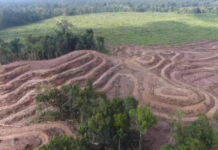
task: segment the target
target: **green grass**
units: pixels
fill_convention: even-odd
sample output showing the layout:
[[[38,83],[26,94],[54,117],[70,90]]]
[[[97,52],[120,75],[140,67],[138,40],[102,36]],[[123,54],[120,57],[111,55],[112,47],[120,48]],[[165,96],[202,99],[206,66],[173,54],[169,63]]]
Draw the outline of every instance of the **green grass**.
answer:
[[[128,13],[108,13],[92,14],[77,16],[62,16],[23,26],[15,27],[0,31],[0,38],[8,41],[14,38],[22,38],[29,34],[37,35],[53,33],[57,20],[67,19],[74,24],[76,32],[81,32],[88,28],[93,28],[96,34],[96,35],[105,37],[106,41],[106,44],[121,45],[125,44],[132,45],[157,45],[162,44],[167,45],[174,44],[178,44],[201,40],[210,39],[218,39],[218,17],[214,15],[190,15],[170,13],[135,13],[132,12]]]

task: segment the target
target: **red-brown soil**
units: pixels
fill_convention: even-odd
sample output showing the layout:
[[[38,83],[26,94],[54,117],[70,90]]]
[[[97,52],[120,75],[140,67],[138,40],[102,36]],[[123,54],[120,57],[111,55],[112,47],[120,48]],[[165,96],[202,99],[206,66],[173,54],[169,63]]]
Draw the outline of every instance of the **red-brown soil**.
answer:
[[[0,150],[21,150],[28,146],[29,149],[36,149],[40,144],[48,143],[53,133],[60,135],[64,134],[73,135],[77,133],[68,124],[61,122],[34,125],[29,123],[35,114],[36,110],[35,96],[37,95],[36,86],[40,84],[42,87],[55,86],[59,87],[64,84],[69,84],[80,83],[84,86],[88,79],[92,79],[97,90],[107,93],[110,98],[119,96],[124,97],[128,95],[133,95],[138,99],[141,105],[149,105],[157,116],[164,119],[169,118],[169,114],[177,110],[182,110],[187,114],[183,121],[195,121],[198,113],[205,113],[211,118],[218,108],[218,41],[204,41],[176,46],[110,46],[112,56],[108,56],[94,51],[85,50],[81,51],[76,51],[56,59],[39,61],[23,61],[1,66],[0,69]],[[153,127],[146,138],[154,140],[150,150],[158,150],[163,143],[169,142],[170,138],[169,133],[169,126],[162,120],[157,127]]]

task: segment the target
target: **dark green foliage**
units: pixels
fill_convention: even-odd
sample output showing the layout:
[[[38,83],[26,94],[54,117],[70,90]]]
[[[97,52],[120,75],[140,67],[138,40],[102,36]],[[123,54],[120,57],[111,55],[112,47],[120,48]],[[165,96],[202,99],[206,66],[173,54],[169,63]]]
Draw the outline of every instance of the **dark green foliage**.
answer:
[[[56,88],[52,89],[47,89],[44,93],[37,96],[36,99],[38,102],[42,102],[48,105],[48,106],[52,106],[58,110],[62,117],[62,119],[70,117],[69,116],[69,109],[67,93],[66,94],[64,90],[63,89],[59,90]]]
[[[106,114],[106,112],[100,112],[95,114],[89,119],[87,120],[89,121],[80,127],[80,132],[84,138],[88,141],[90,141],[94,143],[104,144],[108,145],[112,143],[111,142],[110,133],[112,129],[111,126],[111,121],[112,123],[111,117]]]
[[[79,142],[81,141],[76,140],[75,141],[73,137],[69,137],[63,136],[64,137],[57,138],[53,138],[49,144],[45,145],[44,145],[37,150],[86,150],[86,149],[83,144],[84,143]]]
[[[218,112],[216,112],[214,116],[215,121],[218,123]]]
[[[131,96],[124,98],[124,104],[125,110],[128,114],[130,110],[135,109],[136,109],[138,105],[138,101],[133,97],[129,97]]]
[[[69,86],[62,86],[60,90],[56,88],[48,89],[44,92],[40,94],[35,99],[39,102],[43,102],[43,104],[47,105],[52,106],[57,109],[63,120],[68,119],[74,119],[82,122],[82,121],[88,119],[86,118],[90,118],[95,111],[97,109],[104,103],[106,102],[106,97],[104,94],[96,92],[93,87],[91,81],[89,81],[86,88],[82,91],[79,85]]]
[[[79,131],[80,139],[89,145],[91,145],[95,150],[99,149],[103,149],[112,148],[120,150],[124,145],[130,132],[131,118],[129,114],[129,110],[134,111],[135,121],[137,122],[141,135],[143,133],[147,133],[148,129],[154,124],[157,123],[156,117],[154,117],[152,112],[147,106],[137,107],[138,103],[134,97],[127,97],[123,99],[119,98],[115,98],[110,100],[103,94],[98,92],[94,89],[92,81],[88,81],[85,88],[81,89],[79,85],[69,86],[63,86],[59,89],[55,88],[45,90],[45,91],[37,96],[36,99],[41,105],[46,106],[53,106],[57,110],[54,117],[48,116],[52,112],[47,113],[43,113],[37,120],[43,123],[43,119],[57,119],[66,120],[68,119],[76,121],[79,123]],[[55,145],[57,141],[54,142],[49,145]],[[62,144],[61,142],[56,144]]]
[[[136,109],[131,109],[129,113],[132,118],[136,123],[138,127],[140,135],[139,148],[139,150],[142,150],[143,148],[143,134],[147,134],[148,131],[150,127],[157,124],[158,122],[157,117],[153,115],[153,111],[147,106],[141,106]]]
[[[124,107],[123,100],[119,98],[114,98],[111,103],[111,107],[113,115],[121,113],[125,112],[124,111]]]
[[[104,48],[105,41],[103,37],[97,37],[96,40],[97,38],[97,42],[98,48],[97,49],[102,52],[106,51],[105,50],[105,46]]]
[[[25,42],[21,42],[20,39],[15,39],[8,43],[4,42],[1,39],[0,46],[0,52],[1,56],[0,63],[3,64],[17,60],[41,60],[55,58],[63,55],[78,49],[87,49],[98,50],[102,52],[104,52],[104,43],[98,43],[95,39],[93,30],[91,29],[86,30],[85,34],[80,35],[76,35],[72,32],[70,31],[72,27],[72,24],[65,20],[58,22],[58,26],[59,26],[61,31],[55,31],[54,34],[43,36],[35,37],[31,35],[30,35],[25,38]]]
[[[199,7],[198,6],[195,10],[194,8],[194,13],[199,14],[201,13],[201,11]]]
[[[174,131],[174,135],[177,143],[177,146],[175,147],[169,145],[165,145],[162,149],[163,150],[213,150],[213,149],[218,147],[218,132],[214,130],[210,124],[209,120],[206,115],[199,115],[199,119],[190,125],[186,126],[182,126],[181,123],[177,123],[172,127],[177,129]]]
[[[119,99],[120,98],[115,98],[110,102],[106,103],[99,108],[86,122],[83,122],[80,127],[80,132],[83,138],[94,143],[98,143],[102,145],[112,145],[115,141],[115,143],[118,142],[120,146],[120,141],[123,140],[128,133],[130,125],[130,120],[127,113],[124,110],[123,100]]]
[[[16,39],[16,38],[9,43],[9,44],[11,52],[12,53],[16,54],[15,55],[19,57],[19,55],[23,46],[24,45],[20,43],[20,39]]]

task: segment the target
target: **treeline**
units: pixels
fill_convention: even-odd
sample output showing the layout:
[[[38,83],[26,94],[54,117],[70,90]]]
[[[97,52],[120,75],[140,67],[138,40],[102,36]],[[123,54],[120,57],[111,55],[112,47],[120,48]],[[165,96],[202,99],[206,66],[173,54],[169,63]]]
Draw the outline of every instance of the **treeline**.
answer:
[[[30,3],[26,2],[20,3],[6,3],[0,2],[0,29],[2,29],[15,26],[22,25],[26,24],[31,23],[45,19],[47,19],[53,17],[62,15],[62,9],[60,4],[56,4],[48,3],[50,4],[42,3],[42,4],[35,2]]]
[[[2,40],[0,40],[0,64],[4,64],[20,60],[42,60],[55,58],[76,50],[81,49],[89,49],[96,50],[100,52],[105,52],[104,45],[104,38],[102,37],[95,37],[94,33],[92,29],[88,29],[84,34],[77,35],[72,32],[72,24],[65,20],[62,21],[58,23],[60,30],[56,30],[53,34],[42,36],[36,36],[30,35],[26,37],[24,41],[22,41],[19,39],[15,39],[9,42],[5,42]]]
[[[103,1],[97,0],[71,0],[59,2],[60,1],[49,1],[51,0],[43,1],[39,1],[33,0],[29,1],[23,0],[13,0],[9,1],[4,1],[0,2],[0,29],[2,29],[14,26],[22,25],[57,16],[64,15],[79,15],[91,13],[110,12],[132,12],[130,11],[137,12],[166,12],[189,13],[191,14],[196,13],[203,13],[218,14],[218,4],[217,0],[209,0],[205,1],[199,0],[142,0],[101,0]]]

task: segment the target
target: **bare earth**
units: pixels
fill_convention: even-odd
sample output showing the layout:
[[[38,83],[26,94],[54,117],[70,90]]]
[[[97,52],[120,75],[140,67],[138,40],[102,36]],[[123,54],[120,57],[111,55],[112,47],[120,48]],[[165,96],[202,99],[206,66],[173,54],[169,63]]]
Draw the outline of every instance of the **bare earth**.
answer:
[[[0,66],[0,150],[21,150],[25,148],[34,149],[43,144],[48,143],[53,134],[63,135],[64,134],[71,135],[76,134],[75,130],[66,123],[61,122],[33,125],[29,123],[35,114],[36,108],[35,97],[37,93],[35,86],[40,84],[44,87],[53,86],[60,86],[66,84],[72,84],[79,83],[84,86],[88,78],[92,79],[97,90],[107,93],[110,98],[117,97],[124,97],[128,95],[133,95],[138,99],[141,105],[149,105],[158,117],[165,119],[169,118],[169,114],[176,110],[183,110],[186,114],[185,121],[195,121],[198,113],[205,113],[211,118],[218,108],[218,40],[214,41],[204,41],[176,46],[116,46],[110,47],[113,56],[109,56],[93,51],[76,51],[56,59],[43,61],[30,61],[17,62],[4,66]],[[146,138],[152,141],[150,150],[158,150],[162,144],[169,142],[170,138],[168,124],[164,121],[160,121],[158,125],[151,130]]]

